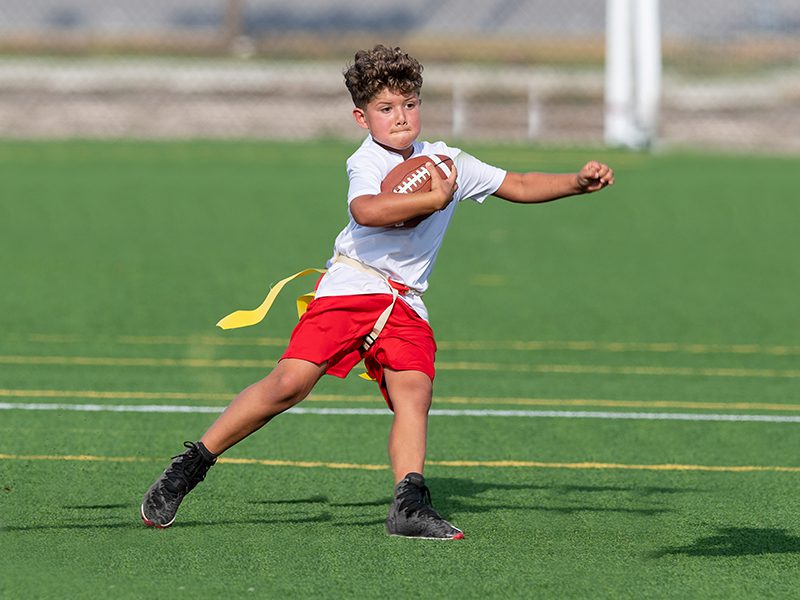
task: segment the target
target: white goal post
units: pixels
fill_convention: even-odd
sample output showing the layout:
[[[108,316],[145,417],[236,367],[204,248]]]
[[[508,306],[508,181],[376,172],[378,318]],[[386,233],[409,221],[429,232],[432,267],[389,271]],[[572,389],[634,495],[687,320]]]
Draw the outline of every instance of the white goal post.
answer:
[[[605,76],[605,140],[608,145],[635,148],[650,147],[656,142],[661,83],[661,42],[659,8],[659,0],[606,0],[606,53]]]

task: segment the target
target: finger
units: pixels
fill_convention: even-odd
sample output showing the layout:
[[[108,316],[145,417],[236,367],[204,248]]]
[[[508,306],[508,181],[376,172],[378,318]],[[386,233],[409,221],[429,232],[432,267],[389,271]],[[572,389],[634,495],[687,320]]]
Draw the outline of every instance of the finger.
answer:
[[[455,165],[453,164],[451,168],[450,174],[447,180],[453,184],[455,184],[456,179],[457,177],[457,169]]]
[[[582,168],[580,172],[580,176],[585,179],[596,179],[598,174],[597,163],[594,161],[590,161]]]
[[[599,182],[602,187],[613,184],[614,178],[614,174],[612,169],[605,164],[596,161],[592,161],[586,165],[594,169],[593,173],[589,177],[589,178]]]

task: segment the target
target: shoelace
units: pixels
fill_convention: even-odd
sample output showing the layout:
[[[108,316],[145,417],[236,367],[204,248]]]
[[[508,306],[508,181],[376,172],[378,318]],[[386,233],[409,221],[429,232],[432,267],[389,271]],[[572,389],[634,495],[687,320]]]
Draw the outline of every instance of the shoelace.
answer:
[[[211,464],[204,460],[202,455],[198,447],[194,442],[186,441],[183,445],[190,451],[173,456],[173,460],[178,459],[178,463],[173,465],[169,470],[167,474],[167,480],[176,488],[175,491],[182,491],[176,486],[182,485],[186,493],[203,480]],[[173,467],[180,465],[178,469]]]
[[[400,502],[399,509],[404,512],[408,517],[412,512],[416,512],[422,516],[427,516],[439,519],[440,517],[433,508],[429,489],[424,484],[419,486],[409,482],[400,492],[397,497]]]
[[[198,446],[193,442],[189,441],[185,441],[183,445],[186,448],[188,448],[195,451],[199,456],[200,452]],[[180,453],[171,457],[173,459],[183,456],[185,452],[184,453]]]

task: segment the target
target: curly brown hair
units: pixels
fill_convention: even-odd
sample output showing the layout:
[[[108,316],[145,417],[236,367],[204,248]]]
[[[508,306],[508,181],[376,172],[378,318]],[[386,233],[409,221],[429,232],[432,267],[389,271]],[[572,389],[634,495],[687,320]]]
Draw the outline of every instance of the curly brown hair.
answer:
[[[402,94],[420,93],[423,81],[422,75],[423,67],[418,61],[404,52],[399,47],[391,48],[378,44],[371,50],[360,50],[355,55],[355,62],[344,71],[345,83],[355,105],[363,109],[377,95],[385,88]]]

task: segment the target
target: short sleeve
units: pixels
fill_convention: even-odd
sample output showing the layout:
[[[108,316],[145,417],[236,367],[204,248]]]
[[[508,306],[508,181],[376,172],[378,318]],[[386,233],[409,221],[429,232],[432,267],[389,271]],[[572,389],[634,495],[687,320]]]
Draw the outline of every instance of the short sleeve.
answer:
[[[364,156],[353,156],[347,163],[347,172],[349,180],[349,186],[347,198],[348,204],[357,197],[369,194],[376,194],[380,193],[380,187],[382,180],[382,174],[381,169],[378,163],[374,161],[364,160]]]
[[[483,162],[462,151],[455,158],[455,162],[458,173],[458,200],[469,199],[481,203],[490,195],[497,191],[505,179],[506,171]]]

